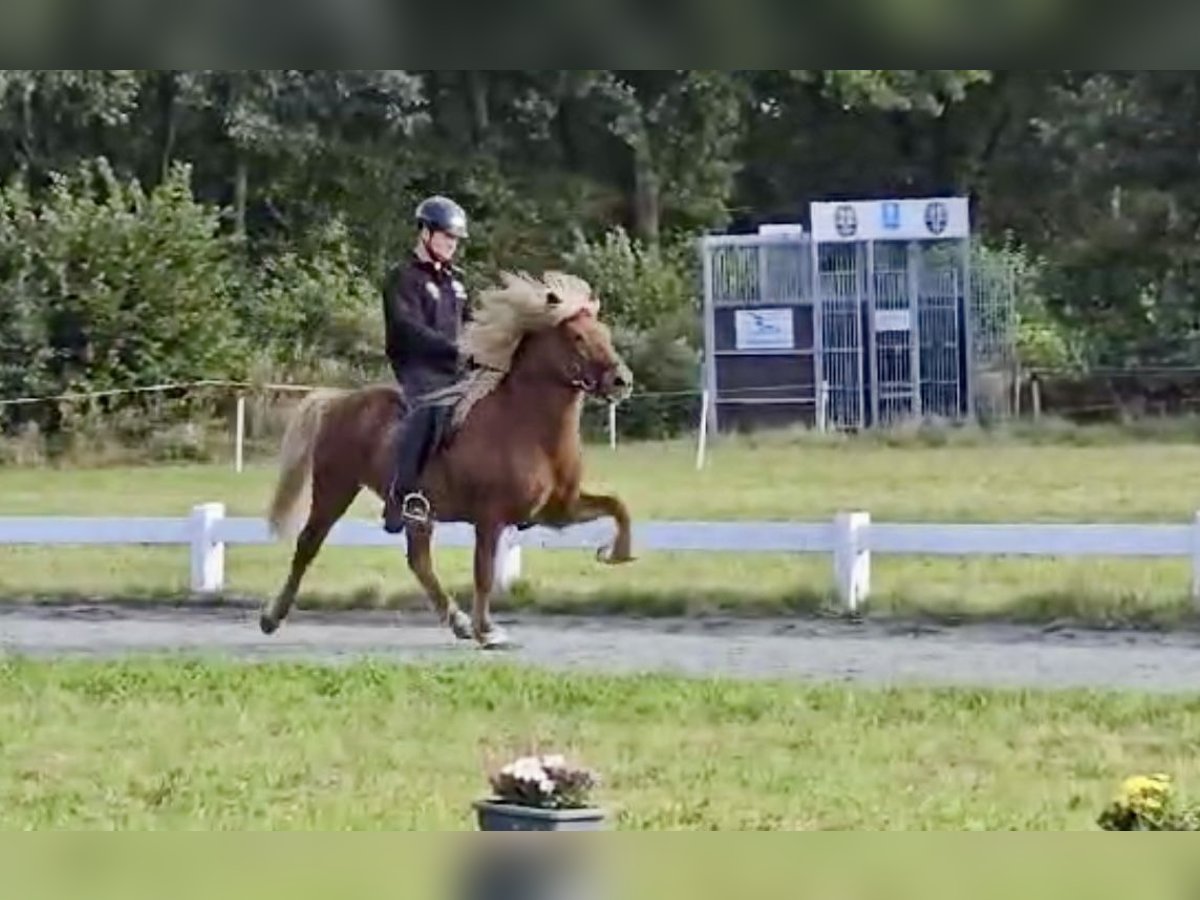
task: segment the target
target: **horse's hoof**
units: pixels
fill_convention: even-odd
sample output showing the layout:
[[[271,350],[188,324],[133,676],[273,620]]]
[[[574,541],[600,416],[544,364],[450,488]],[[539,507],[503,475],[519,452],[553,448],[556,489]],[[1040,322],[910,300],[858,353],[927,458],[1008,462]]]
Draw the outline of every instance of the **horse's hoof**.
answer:
[[[619,555],[614,552],[613,548],[608,547],[597,549],[596,558],[602,564],[612,566],[622,565],[630,563],[635,561],[635,557],[630,554]]]
[[[262,615],[259,622],[262,633],[269,636],[274,634],[280,628],[280,623],[276,620],[266,615]]]
[[[450,629],[457,639],[466,641],[474,639],[473,629],[470,617],[460,610],[451,615],[449,622]]]
[[[486,651],[499,651],[513,649],[515,648],[515,644],[501,628],[495,628],[484,634],[479,640],[480,648]]]

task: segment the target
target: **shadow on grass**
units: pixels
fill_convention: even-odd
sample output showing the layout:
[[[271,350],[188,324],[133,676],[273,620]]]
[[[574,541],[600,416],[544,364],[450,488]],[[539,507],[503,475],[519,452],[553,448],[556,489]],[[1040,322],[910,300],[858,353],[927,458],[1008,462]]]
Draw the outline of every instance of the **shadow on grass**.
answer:
[[[1009,624],[1039,626],[1073,626],[1097,629],[1177,629],[1200,624],[1200,613],[1187,595],[1165,595],[1153,597],[1132,593],[1094,593],[1075,591],[1038,591],[1016,597],[1000,606],[981,608],[965,599],[957,602],[941,599],[934,604],[910,595],[884,595],[873,599],[866,614],[871,617],[912,619],[946,625],[989,624]]]
[[[844,432],[823,432],[801,428],[786,428],[722,437],[723,445],[748,449],[785,446],[924,448],[958,447],[963,448],[992,448],[1003,446],[1109,447],[1150,442],[1188,444],[1200,443],[1200,415],[1183,415],[1168,417],[1145,417],[1116,422],[1078,423],[1049,415],[1037,421],[1025,419],[989,425],[932,418],[905,421],[856,433]]]

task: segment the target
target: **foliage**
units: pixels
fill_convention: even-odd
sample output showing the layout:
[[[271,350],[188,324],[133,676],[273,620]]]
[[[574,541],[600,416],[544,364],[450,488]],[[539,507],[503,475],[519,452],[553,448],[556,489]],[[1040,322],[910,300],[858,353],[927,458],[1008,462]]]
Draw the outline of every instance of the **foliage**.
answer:
[[[698,311],[697,281],[694,262],[695,249],[684,244],[665,249],[632,239],[623,228],[617,227],[607,231],[602,240],[590,241],[577,233],[575,246],[564,255],[564,264],[574,273],[588,281],[599,295],[606,320],[620,326],[637,329],[651,329],[663,318],[678,317],[681,313]]]
[[[254,287],[242,305],[243,326],[254,346],[263,348],[263,354],[282,371],[295,376],[306,367],[322,367],[327,378],[337,371],[361,380],[376,375],[382,364],[382,324],[379,312],[379,290],[356,263],[346,229],[340,222],[332,222],[319,233],[304,256],[288,249],[264,260],[255,275]]]
[[[420,196],[437,191],[456,195],[471,213],[473,236],[462,259],[475,290],[503,268],[540,270],[567,260],[606,284],[610,307],[639,341],[657,342],[664,312],[686,347],[694,346],[694,237],[713,228],[748,229],[763,221],[802,221],[810,199],[969,194],[984,244],[1018,267],[1022,358],[1027,366],[1062,368],[1200,364],[1200,181],[1192,160],[1199,136],[1200,73],[1178,70],[7,70],[0,74],[0,177],[6,185],[0,228],[0,391],[45,393],[66,386],[130,386],[171,372],[227,378],[251,365],[281,377],[364,378],[380,364],[371,300],[386,269],[412,245],[411,211]],[[193,349],[170,348],[162,308],[179,281],[178,308],[223,309]],[[897,18],[880,6],[873,26],[945,38],[964,25],[943,3]],[[179,215],[180,237],[161,236],[174,261],[162,277],[150,273],[144,243]],[[995,28],[1021,31],[1036,22],[1032,5],[1020,4],[996,18]],[[99,342],[82,356],[63,333],[82,314]],[[113,336],[143,319],[150,332]],[[197,283],[216,285],[209,300],[199,298]]]
[[[1180,803],[1176,796],[1170,776],[1160,774],[1149,776],[1137,776],[1127,779],[1114,799],[1099,816],[1097,823],[1105,831],[1200,831],[1200,809],[1189,808]]]
[[[633,373],[635,386],[635,399],[619,410],[621,432],[626,438],[637,440],[666,438],[693,431],[698,421],[698,399],[701,352],[696,341],[687,336],[693,327],[691,321],[683,322],[678,317],[664,317],[652,327],[644,330],[621,328],[614,333],[614,342]]]
[[[588,280],[600,296],[605,318],[614,325],[614,342],[633,373],[637,400],[620,411],[622,432],[632,438],[668,437],[689,429],[695,421],[691,403],[680,402],[698,390],[701,342],[697,273],[694,248],[684,241],[674,245],[649,245],[633,239],[620,227],[607,231],[602,240],[590,241],[577,234],[575,247],[563,256],[566,267]],[[593,434],[600,428],[598,421],[588,423]]]
[[[1025,369],[1069,370],[1079,367],[1085,353],[1084,336],[1052,314],[1044,289],[1044,277],[1047,265],[1045,258],[1036,256],[1018,243],[1012,234],[1007,234],[1001,244],[975,244],[973,263],[977,277],[1011,279],[1011,289],[1015,299],[1017,355],[1021,366]]]
[[[961,102],[971,87],[990,82],[992,74],[989,70],[800,70],[795,73],[800,79],[816,81],[831,98],[849,108],[865,106],[883,110],[941,115],[951,103]]]
[[[90,391],[205,379],[216,371],[236,378],[245,359],[235,304],[238,282],[232,247],[220,236],[216,211],[193,201],[187,166],[176,166],[169,179],[147,194],[136,182],[119,180],[105,160],[82,164],[74,173],[53,176],[50,189],[39,203],[20,182],[13,182],[0,196],[0,293],[11,301],[15,316],[3,326],[4,342],[25,352],[23,378],[10,367],[3,369],[6,388],[22,393]]]

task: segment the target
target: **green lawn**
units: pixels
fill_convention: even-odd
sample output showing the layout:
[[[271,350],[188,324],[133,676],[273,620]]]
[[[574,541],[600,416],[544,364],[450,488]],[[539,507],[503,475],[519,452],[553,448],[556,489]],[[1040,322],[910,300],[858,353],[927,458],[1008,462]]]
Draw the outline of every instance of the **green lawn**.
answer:
[[[566,751],[598,769],[605,781],[599,800],[617,811],[622,830],[791,829],[1087,830],[1121,779],[1133,773],[1167,771],[1185,792],[1200,781],[1200,706],[1195,699],[1143,698],[1112,694],[894,690],[739,683],[654,677],[616,678],[539,673],[477,663],[440,667],[390,667],[362,663],[348,668],[133,660],[120,663],[8,661],[0,664],[0,826],[9,829],[471,829],[469,803],[485,790],[484,766],[532,747]]]
[[[639,519],[827,520],[840,510],[867,509],[877,520],[967,522],[1188,522],[1200,504],[1200,449],[1184,443],[1125,442],[1108,446],[1033,445],[1005,439],[992,446],[888,446],[877,440],[834,442],[777,437],[756,442],[732,441],[716,446],[705,472],[694,470],[694,448],[687,442],[589,449],[592,487],[618,491]],[[1040,618],[1070,615],[1097,619],[1180,616],[1188,606],[1189,567],[1183,562],[881,558],[875,561],[873,611],[1019,615]],[[601,609],[671,613],[704,610],[777,612],[820,607],[831,602],[830,561],[824,557],[653,554],[617,571],[599,567],[587,551],[527,552],[524,581],[511,602],[546,609]],[[262,515],[274,472],[270,465],[256,464],[239,476],[228,467],[160,467],[76,470],[0,469],[0,514],[183,515],[197,502],[223,500],[233,515]],[[0,595],[161,595],[186,589],[187,550],[0,548]],[[302,603],[422,603],[397,551],[328,548],[312,570]],[[287,547],[229,549],[229,593],[257,597],[275,591],[287,567]],[[439,561],[447,581],[459,594],[468,589],[469,569],[466,551],[443,551]],[[377,521],[378,502],[364,495],[351,514]]]

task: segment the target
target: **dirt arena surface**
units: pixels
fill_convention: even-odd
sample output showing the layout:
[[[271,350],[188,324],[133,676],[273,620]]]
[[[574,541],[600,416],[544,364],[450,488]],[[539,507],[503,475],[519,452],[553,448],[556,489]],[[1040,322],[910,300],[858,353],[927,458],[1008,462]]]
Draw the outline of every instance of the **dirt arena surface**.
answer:
[[[1005,625],[938,626],[897,622],[678,620],[585,619],[566,617],[500,617],[519,647],[500,653],[482,653],[469,644],[457,643],[428,616],[385,612],[295,612],[278,634],[268,638],[258,631],[255,609],[249,606],[164,606],[97,603],[92,604],[16,605],[0,610],[0,653],[43,657],[178,653],[248,660],[303,659],[327,663],[371,657],[394,662],[480,660],[615,673],[662,672],[688,675],[810,680],[932,686],[1123,689],[1184,694],[1200,687],[1200,631],[1141,632]]]

